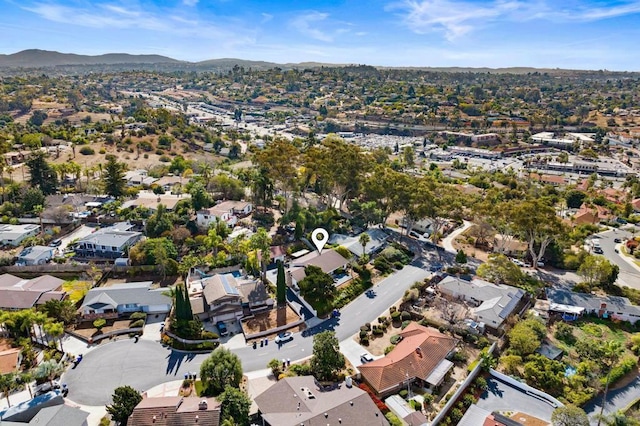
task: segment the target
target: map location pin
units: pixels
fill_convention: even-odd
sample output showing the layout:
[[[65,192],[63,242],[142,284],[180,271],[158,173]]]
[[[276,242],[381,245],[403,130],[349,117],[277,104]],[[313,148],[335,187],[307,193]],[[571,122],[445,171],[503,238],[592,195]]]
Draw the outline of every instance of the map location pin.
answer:
[[[319,253],[322,254],[322,251],[329,238],[328,232],[322,228],[316,228],[312,233],[311,238]]]

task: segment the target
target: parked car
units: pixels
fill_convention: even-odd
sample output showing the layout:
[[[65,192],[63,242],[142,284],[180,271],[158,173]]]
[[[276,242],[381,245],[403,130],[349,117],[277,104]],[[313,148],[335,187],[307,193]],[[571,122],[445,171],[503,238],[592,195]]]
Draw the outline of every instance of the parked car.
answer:
[[[276,338],[275,339],[275,343],[280,344],[285,343],[291,340],[293,340],[293,336],[291,332],[284,332],[279,334],[278,334]]]
[[[216,325],[217,328],[220,336],[227,336],[229,333],[225,323],[221,321],[218,321]]]
[[[517,265],[521,267],[524,267],[525,265],[525,263],[517,259],[511,259],[512,262]]]
[[[593,250],[594,253],[599,254],[603,254],[603,249],[600,247],[594,247]]]
[[[619,238],[615,238],[614,241],[616,243],[620,243],[623,241]]]
[[[368,353],[363,353],[360,357],[361,362],[364,364],[370,362],[371,362],[374,360],[372,356]]]
[[[62,239],[58,238],[60,239],[56,239],[50,242],[49,246],[52,247],[59,247],[62,243]]]

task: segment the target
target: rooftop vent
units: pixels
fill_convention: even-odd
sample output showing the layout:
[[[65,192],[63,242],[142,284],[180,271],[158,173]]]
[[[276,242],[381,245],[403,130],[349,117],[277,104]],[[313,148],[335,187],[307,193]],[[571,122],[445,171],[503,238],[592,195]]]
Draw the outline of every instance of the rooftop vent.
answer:
[[[208,406],[207,400],[206,399],[202,399],[204,400],[201,400],[198,406],[199,410],[207,410]]]

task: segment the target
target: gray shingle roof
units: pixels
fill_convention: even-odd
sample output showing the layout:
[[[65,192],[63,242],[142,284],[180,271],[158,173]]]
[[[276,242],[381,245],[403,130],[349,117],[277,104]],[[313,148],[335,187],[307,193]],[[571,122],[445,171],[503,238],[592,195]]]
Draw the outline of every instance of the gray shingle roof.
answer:
[[[171,298],[162,294],[163,289],[156,289],[150,290],[151,282],[143,282],[120,284],[109,287],[99,287],[91,289],[85,297],[82,307],[88,307],[99,304],[115,306],[127,304],[158,305],[171,304]]]
[[[127,243],[132,239],[142,236],[142,233],[133,231],[123,231],[106,228],[108,229],[101,229],[79,240],[78,243],[87,243],[109,247],[121,247]]]

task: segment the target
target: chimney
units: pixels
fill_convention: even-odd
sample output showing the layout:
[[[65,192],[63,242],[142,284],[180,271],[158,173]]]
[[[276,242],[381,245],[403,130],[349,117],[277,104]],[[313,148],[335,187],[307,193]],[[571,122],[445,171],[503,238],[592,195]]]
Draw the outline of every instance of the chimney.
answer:
[[[207,400],[206,399],[202,399],[198,406],[199,411],[200,410],[207,410],[208,406]]]

